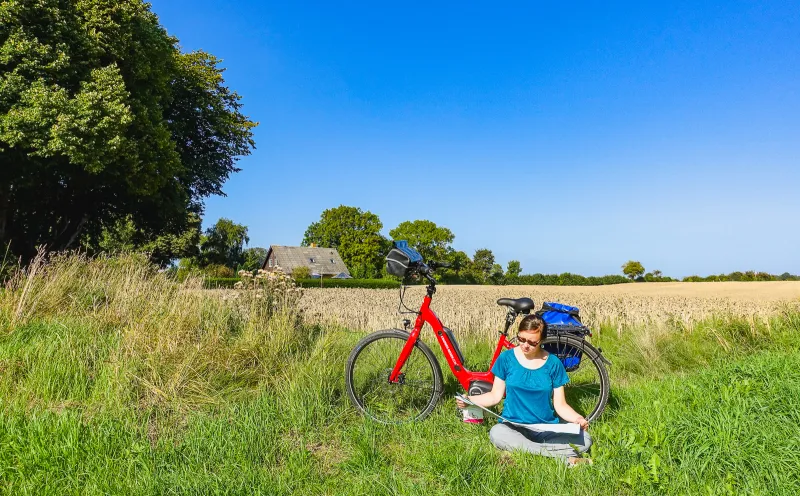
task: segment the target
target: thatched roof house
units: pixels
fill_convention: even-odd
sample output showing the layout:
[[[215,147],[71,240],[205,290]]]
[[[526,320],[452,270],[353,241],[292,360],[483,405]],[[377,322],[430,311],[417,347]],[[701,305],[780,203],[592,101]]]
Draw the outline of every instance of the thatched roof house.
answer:
[[[336,249],[312,246],[304,247],[297,247],[270,245],[263,267],[267,271],[272,271],[279,266],[286,274],[291,274],[296,267],[309,267],[312,276],[327,277],[339,276],[350,277],[349,271]]]

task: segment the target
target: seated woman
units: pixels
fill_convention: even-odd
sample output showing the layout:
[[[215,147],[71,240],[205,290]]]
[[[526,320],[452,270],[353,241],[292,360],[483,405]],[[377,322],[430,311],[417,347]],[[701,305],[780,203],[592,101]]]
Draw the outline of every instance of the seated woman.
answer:
[[[518,346],[500,354],[491,370],[495,377],[492,390],[487,394],[467,396],[469,400],[484,407],[490,407],[499,403],[505,394],[502,416],[509,421],[522,424],[543,423],[559,423],[556,413],[567,422],[580,424],[580,434],[570,434],[550,432],[538,432],[501,421],[490,430],[490,440],[497,448],[505,450],[521,450],[546,456],[560,458],[570,465],[591,461],[579,456],[590,448],[592,441],[587,431],[588,421],[566,403],[564,389],[569,380],[564,367],[560,360],[543,349],[539,345],[546,335],[546,324],[538,315],[529,315],[520,322],[518,333]],[[457,399],[458,406],[463,409],[467,405]]]

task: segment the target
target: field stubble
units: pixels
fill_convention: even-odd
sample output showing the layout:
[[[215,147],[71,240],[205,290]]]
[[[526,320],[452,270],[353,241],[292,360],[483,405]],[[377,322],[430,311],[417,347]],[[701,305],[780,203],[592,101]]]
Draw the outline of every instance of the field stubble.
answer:
[[[764,321],[791,306],[796,307],[800,302],[800,282],[725,282],[721,283],[647,283],[592,287],[521,286],[438,286],[432,307],[445,325],[465,335],[476,337],[492,336],[502,325],[504,310],[497,306],[496,299],[503,297],[531,297],[539,307],[547,300],[580,307],[583,322],[594,329],[613,328],[620,332],[627,328],[646,326],[687,328],[705,319],[721,316]],[[391,289],[330,288],[326,289],[307,289],[301,301],[306,320],[366,331],[398,327],[403,317],[398,313],[399,291]],[[409,308],[417,310],[426,291],[423,286],[411,286],[403,299]]]

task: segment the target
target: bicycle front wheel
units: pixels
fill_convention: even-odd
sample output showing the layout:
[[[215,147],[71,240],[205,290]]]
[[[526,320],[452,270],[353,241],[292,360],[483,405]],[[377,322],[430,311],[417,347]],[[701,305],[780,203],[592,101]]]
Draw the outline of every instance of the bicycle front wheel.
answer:
[[[423,419],[431,413],[442,393],[443,378],[438,362],[430,349],[418,340],[404,365],[396,382],[390,382],[389,377],[409,336],[407,332],[395,329],[375,332],[362,339],[351,352],[346,365],[345,380],[349,397],[354,406],[364,414],[380,423],[400,423]]]
[[[564,387],[566,402],[577,412],[590,421],[597,419],[603,411],[607,403],[610,391],[610,383],[607,371],[598,350],[583,340],[569,335],[553,335],[543,339],[541,346],[547,351],[556,355],[564,365],[570,380]]]

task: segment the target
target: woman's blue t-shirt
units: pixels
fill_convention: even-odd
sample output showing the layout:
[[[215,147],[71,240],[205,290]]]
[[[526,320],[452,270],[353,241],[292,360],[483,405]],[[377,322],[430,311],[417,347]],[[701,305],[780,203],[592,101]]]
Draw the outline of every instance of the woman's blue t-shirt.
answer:
[[[527,424],[532,423],[558,423],[552,404],[553,390],[568,383],[569,379],[562,362],[554,355],[550,353],[544,365],[537,369],[529,369],[520,364],[512,348],[501,353],[490,371],[496,376],[506,382],[506,396],[503,407],[502,416],[510,421]]]

